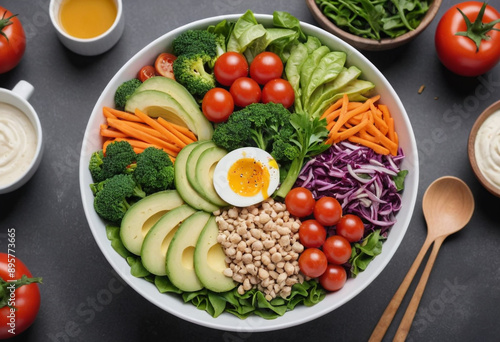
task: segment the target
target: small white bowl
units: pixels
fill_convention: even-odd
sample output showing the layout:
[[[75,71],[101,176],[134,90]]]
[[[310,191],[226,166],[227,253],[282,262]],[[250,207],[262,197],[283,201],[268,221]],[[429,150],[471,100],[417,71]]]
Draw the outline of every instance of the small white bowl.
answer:
[[[117,10],[117,14],[114,22],[110,28],[105,32],[97,37],[85,39],[77,38],[70,35],[62,28],[59,18],[59,14],[61,3],[65,0],[51,0],[49,7],[50,18],[60,40],[68,49],[80,55],[91,56],[102,54],[112,48],[119,40],[123,32],[124,28],[123,9],[122,0],[114,0]]]
[[[482,185],[492,194],[500,198],[500,188],[496,185],[491,182],[490,178],[486,177],[481,168],[476,155],[477,151],[476,140],[480,128],[487,119],[493,114],[500,110],[500,100],[498,100],[483,111],[476,120],[470,132],[468,142],[468,154],[470,163],[475,175]]]
[[[0,194],[10,193],[23,185],[31,178],[38,168],[43,155],[43,145],[42,128],[37,113],[28,101],[35,88],[29,83],[25,81],[21,81],[11,90],[0,88],[0,103],[5,103],[15,107],[21,111],[29,120],[33,126],[37,135],[36,140],[36,147],[35,152],[30,164],[24,172],[20,172],[17,179],[8,184],[0,185]]]

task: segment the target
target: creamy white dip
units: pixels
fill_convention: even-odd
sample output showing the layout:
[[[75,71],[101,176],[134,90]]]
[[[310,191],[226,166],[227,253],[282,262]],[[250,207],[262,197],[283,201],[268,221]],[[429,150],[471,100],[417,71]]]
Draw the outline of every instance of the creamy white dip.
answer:
[[[27,169],[33,160],[37,146],[37,139],[36,132],[33,125],[25,114],[17,108],[9,104],[0,102],[0,185],[6,185],[10,184],[19,178]]]
[[[483,175],[491,184],[500,189],[500,110],[499,110],[489,116],[480,127],[475,140],[475,153],[477,164]]]

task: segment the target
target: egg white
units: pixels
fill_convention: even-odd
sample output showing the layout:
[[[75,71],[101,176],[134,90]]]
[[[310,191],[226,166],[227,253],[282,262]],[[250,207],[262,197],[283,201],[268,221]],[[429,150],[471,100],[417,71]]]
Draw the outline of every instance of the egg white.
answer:
[[[216,191],[221,198],[228,203],[234,206],[241,207],[245,207],[259,203],[266,199],[261,191],[254,196],[243,196],[233,191],[230,186],[228,178],[228,173],[232,165],[242,158],[251,158],[258,162],[260,162],[264,168],[268,169],[270,178],[268,187],[266,190],[267,195],[271,196],[279,185],[279,168],[277,167],[277,163],[269,153],[261,149],[253,147],[243,147],[230,152],[221,159],[217,164],[214,171],[213,180],[214,186]]]

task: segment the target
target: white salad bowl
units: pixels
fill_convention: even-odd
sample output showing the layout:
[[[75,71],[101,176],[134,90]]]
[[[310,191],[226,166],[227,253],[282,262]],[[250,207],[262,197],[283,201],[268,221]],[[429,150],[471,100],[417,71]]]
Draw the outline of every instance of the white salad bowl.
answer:
[[[272,320],[267,320],[257,316],[251,316],[243,320],[225,312],[215,319],[204,311],[197,309],[194,305],[184,303],[180,297],[172,294],[161,294],[154,285],[130,274],[130,266],[112,247],[106,236],[105,224],[96,213],[93,206],[93,195],[89,187],[92,179],[88,169],[89,158],[93,152],[101,148],[101,140],[99,134],[99,125],[103,123],[102,106],[114,106],[114,92],[121,83],[135,77],[139,69],[144,65],[152,64],[159,53],[164,52],[166,47],[171,46],[172,40],[183,31],[190,29],[201,29],[216,24],[225,19],[235,21],[242,15],[225,15],[200,20],[176,29],[160,37],[141,50],[120,69],[104,89],[93,110],[86,129],[80,157],[80,185],[84,210],[91,230],[100,249],[115,271],[133,288],[146,299],[166,311],[182,319],[211,328],[229,331],[266,331],[282,329],[307,322],[329,313],[349,301],[367,287],[382,271],[392,258],[403,238],[409,225],[413,212],[417,195],[419,174],[417,149],[414,134],[407,114],[396,92],[379,70],[359,52],[345,42],[321,29],[306,23],[301,23],[304,33],[317,37],[332,49],[347,52],[347,65],[355,65],[362,70],[361,78],[375,83],[374,93],[381,95],[381,102],[387,105],[394,119],[400,139],[400,146],[406,155],[401,168],[410,171],[406,177],[401,209],[387,239],[384,243],[382,253],[373,260],[365,271],[360,273],[356,278],[349,279],[341,290],[327,294],[325,299],[312,307],[299,306],[280,317]],[[272,15],[255,15],[256,19],[266,26],[272,26]]]

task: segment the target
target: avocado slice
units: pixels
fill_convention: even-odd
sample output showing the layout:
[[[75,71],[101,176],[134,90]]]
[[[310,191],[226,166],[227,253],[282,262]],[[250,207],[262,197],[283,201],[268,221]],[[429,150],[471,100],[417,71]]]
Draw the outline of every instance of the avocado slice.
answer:
[[[211,147],[203,151],[199,157],[196,166],[196,174],[195,172],[196,183],[200,188],[196,188],[204,198],[210,202],[222,207],[229,205],[218,194],[215,189],[213,182],[214,169],[218,162],[228,153],[225,149],[215,146],[216,147]]]
[[[194,208],[208,212],[213,212],[219,209],[219,207],[209,202],[199,195],[189,182],[187,178],[187,170],[194,167],[190,164],[188,168],[187,160],[189,156],[194,148],[201,144],[206,144],[211,142],[209,141],[197,141],[186,146],[180,151],[176,158],[174,165],[174,180],[175,186],[179,194],[184,200],[187,203]]]
[[[141,250],[141,257],[143,265],[150,273],[161,276],[166,274],[166,257],[169,246],[172,239],[179,226],[183,221],[196,212],[197,211],[188,205],[184,204],[164,214],[156,224],[150,229],[145,238]]]
[[[213,164],[220,160],[218,155],[213,156],[211,152],[205,159],[204,165],[198,166],[201,157],[205,152],[214,148],[219,148],[211,140],[210,142],[196,146],[191,152],[188,158],[187,163],[188,166],[186,170],[187,178],[194,190],[203,198],[209,202],[219,207],[227,206],[228,204],[218,196],[213,185],[213,171],[215,166]],[[203,177],[198,177],[199,173],[203,173]]]
[[[146,235],[151,228],[166,212],[184,204],[184,202],[176,190],[164,190],[150,195],[138,201],[129,208],[122,219],[120,230],[120,237],[125,247],[132,253],[140,255],[143,242]]]
[[[182,101],[180,102],[166,92],[155,90],[144,90],[139,92],[134,92],[128,99],[125,106],[125,111],[133,112],[138,109],[152,117],[161,117],[170,122],[187,127],[197,135],[199,140],[210,140],[213,133],[213,126],[206,118],[201,111],[198,113],[190,113],[184,109]]]
[[[211,216],[201,233],[197,242],[194,253],[194,265],[196,274],[201,283],[208,289],[217,292],[223,292],[228,291],[237,286],[233,279],[224,275],[223,271],[228,267],[225,261],[225,254],[221,245],[217,242],[217,238],[219,231],[218,225],[214,216]]]
[[[186,219],[179,227],[172,240],[168,249],[166,260],[166,273],[173,285],[183,291],[191,292],[201,290],[204,286],[199,280],[194,269],[194,253],[197,241],[200,234],[212,214],[202,211],[198,211]]]
[[[193,121],[202,120],[204,125],[210,125],[204,129],[212,130],[212,126],[203,114],[198,103],[185,87],[176,81],[170,78],[162,76],[155,76],[146,80],[137,88],[135,92],[139,92],[147,90],[157,90],[166,93],[176,100],[191,117]],[[206,140],[211,139],[211,132],[210,137]]]

